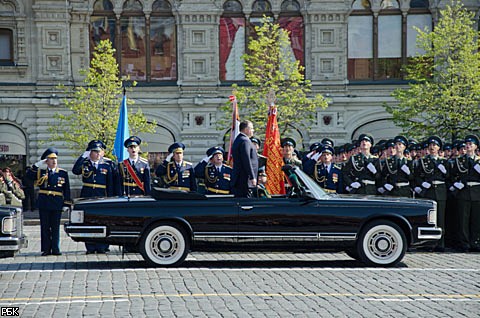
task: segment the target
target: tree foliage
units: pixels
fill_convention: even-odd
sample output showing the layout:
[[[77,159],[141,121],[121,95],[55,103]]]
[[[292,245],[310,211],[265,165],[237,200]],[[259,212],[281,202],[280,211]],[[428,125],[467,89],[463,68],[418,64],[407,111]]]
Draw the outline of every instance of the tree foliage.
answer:
[[[115,50],[109,40],[104,40],[97,45],[89,69],[79,71],[85,77],[83,86],[78,86],[72,89],[60,86],[66,93],[66,97],[62,100],[68,112],[57,112],[54,116],[56,120],[48,129],[51,134],[51,141],[62,141],[66,143],[68,148],[75,150],[76,154],[84,150],[89,141],[96,139],[102,140],[107,145],[106,156],[113,158],[112,151],[118,123],[119,109],[123,95],[122,80],[119,76],[119,69],[115,57]],[[140,108],[134,113],[130,107],[134,102],[127,98],[127,105],[129,105],[129,126],[131,135],[136,135],[141,132],[146,133],[154,133],[156,123],[147,121]]]
[[[423,137],[434,134],[447,139],[454,139],[469,132],[479,132],[480,105],[480,58],[478,38],[479,32],[475,30],[474,14],[465,9],[461,3],[453,3],[440,12],[441,18],[432,32],[416,29],[419,33],[416,45],[424,50],[425,54],[414,57],[405,69],[409,81],[409,89],[396,89],[392,95],[399,101],[398,105],[386,105],[386,110],[392,114],[394,122],[403,129],[406,134],[415,137]]]
[[[243,55],[246,81],[251,85],[247,86],[231,85],[238,102],[241,119],[247,119],[253,122],[259,135],[263,135],[267,121],[269,104],[266,97],[272,92],[275,96],[278,109],[278,122],[281,135],[288,133],[292,126],[301,127],[311,125],[318,108],[326,108],[328,103],[321,94],[312,96],[311,84],[303,75],[304,69],[295,58],[292,51],[288,32],[264,16],[261,25],[255,27],[257,36],[249,38],[248,53]],[[231,114],[230,103],[222,109],[227,113]],[[226,123],[220,120],[220,124]]]

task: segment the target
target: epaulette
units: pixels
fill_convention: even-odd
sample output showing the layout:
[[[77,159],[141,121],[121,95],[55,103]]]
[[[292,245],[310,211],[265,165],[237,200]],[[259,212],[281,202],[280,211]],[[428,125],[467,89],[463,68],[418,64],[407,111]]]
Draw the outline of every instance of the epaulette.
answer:
[[[188,164],[193,166],[193,163],[186,161],[183,162],[186,164]]]
[[[60,167],[56,168],[59,170],[57,171],[63,171],[67,172],[68,171],[62,168],[58,168]]]
[[[111,162],[112,160],[112,159],[105,157],[102,159],[107,162]]]
[[[334,162],[333,167],[334,167],[338,169],[342,169],[341,166],[335,163]]]
[[[223,164],[224,166],[229,168],[231,169],[233,168],[229,165],[225,164]]]
[[[148,160],[144,158],[140,157],[139,160],[145,163],[148,163]]]

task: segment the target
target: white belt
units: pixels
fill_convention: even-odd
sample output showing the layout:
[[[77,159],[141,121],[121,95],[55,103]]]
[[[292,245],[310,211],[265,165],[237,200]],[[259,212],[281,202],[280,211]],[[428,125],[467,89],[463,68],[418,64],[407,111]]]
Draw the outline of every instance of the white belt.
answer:
[[[369,180],[362,180],[361,182],[368,185],[375,185],[375,181]]]
[[[469,186],[476,186],[480,185],[480,182],[466,182],[466,185]]]
[[[399,187],[409,186],[411,184],[408,182],[405,182],[401,183],[397,183],[395,184],[398,188]]]
[[[433,180],[431,183],[435,185],[439,185],[444,184],[446,183],[443,181],[441,181]]]

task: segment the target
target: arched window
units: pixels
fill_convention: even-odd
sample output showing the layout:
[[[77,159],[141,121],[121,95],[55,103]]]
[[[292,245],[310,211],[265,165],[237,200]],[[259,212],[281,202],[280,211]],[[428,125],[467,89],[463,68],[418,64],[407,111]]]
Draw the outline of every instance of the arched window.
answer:
[[[244,80],[245,77],[244,72],[243,61],[241,57],[245,52],[246,39],[245,38],[246,30],[245,32],[246,23],[241,4],[235,0],[227,0],[223,6],[223,13],[220,19],[219,34],[220,81],[227,81]]]
[[[176,41],[176,32],[175,19],[172,13],[171,4],[164,0],[158,0],[153,3],[150,21],[150,32],[151,80],[177,80]]]
[[[348,71],[347,78],[350,80],[368,80],[373,79],[373,15],[371,9],[371,3],[367,0],[355,0],[352,5],[353,10],[348,19]]]
[[[378,47],[377,45],[378,58],[376,61],[377,68],[375,78],[377,80],[400,79],[402,78],[401,70],[402,60],[402,17],[397,0],[383,0],[381,3],[381,9],[378,18]]]
[[[291,48],[294,56],[296,60],[300,61],[300,65],[304,66],[304,27],[303,18],[300,11],[300,7],[299,3],[295,0],[284,0],[281,5],[281,12],[279,17],[278,22],[281,27],[289,32],[289,36],[291,44]]]
[[[3,28],[1,29],[0,30],[0,65],[14,65],[13,50],[13,34],[12,30]]]
[[[255,26],[260,26],[264,15],[265,16],[270,17],[273,22],[273,15],[271,5],[268,1],[264,0],[256,0],[252,5],[252,12],[249,19],[248,32],[248,37],[255,37],[256,35]]]
[[[121,29],[120,37],[121,45],[121,58],[120,69],[121,75],[129,75],[131,80],[144,81],[146,80],[146,44],[145,37],[146,33],[145,26],[145,18],[143,12],[142,4],[137,0],[126,0],[123,5],[123,9],[120,21]]]
[[[112,42],[112,46],[115,47],[115,16],[112,3],[108,0],[98,0],[94,3],[93,12],[90,21],[90,53],[92,58],[93,51],[96,45],[102,40],[108,39]]]
[[[403,17],[398,0],[384,0],[380,2],[380,9],[378,17],[374,17],[371,8],[371,3],[367,0],[355,0],[352,4],[352,12],[348,20],[348,79],[352,81],[359,80],[383,80],[402,79],[401,66],[407,63],[409,57],[420,53],[416,45],[417,32],[415,31],[414,26],[424,29],[431,30],[432,26],[428,0],[412,0],[408,15]]]

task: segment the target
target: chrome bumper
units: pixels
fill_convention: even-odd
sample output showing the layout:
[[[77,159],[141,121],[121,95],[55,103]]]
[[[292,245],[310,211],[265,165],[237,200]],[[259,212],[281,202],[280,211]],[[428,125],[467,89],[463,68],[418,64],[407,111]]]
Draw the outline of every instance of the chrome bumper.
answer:
[[[28,247],[28,240],[26,236],[21,236],[23,237],[0,237],[0,251],[17,251],[21,249],[21,248],[25,248]]]
[[[418,239],[421,240],[437,240],[441,238],[442,234],[442,229],[437,227],[419,227],[418,230]]]

